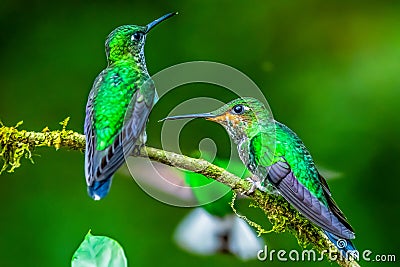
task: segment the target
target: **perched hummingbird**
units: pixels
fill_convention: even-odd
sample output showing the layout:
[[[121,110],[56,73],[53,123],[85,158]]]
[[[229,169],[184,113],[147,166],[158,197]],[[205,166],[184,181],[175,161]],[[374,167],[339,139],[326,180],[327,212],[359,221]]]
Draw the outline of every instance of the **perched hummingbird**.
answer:
[[[223,184],[207,178],[198,173],[181,170],[185,177],[185,181],[192,189],[193,194],[199,204],[206,203],[195,209],[179,224],[174,234],[174,238],[178,245],[184,249],[191,252],[204,255],[209,255],[217,253],[229,253],[234,255],[243,260],[249,260],[257,257],[257,252],[264,248],[264,242],[262,238],[257,236],[255,232],[243,219],[238,217],[233,211],[230,205],[233,195],[233,193],[229,187]],[[213,163],[221,167],[228,166],[227,170],[235,174],[240,176],[248,173],[243,165],[238,162],[230,162],[216,158]],[[217,195],[221,197],[214,201]],[[207,160],[208,155],[204,153]]]
[[[185,115],[168,117],[163,120],[172,120],[188,118],[204,118],[222,125],[237,145],[240,158],[252,174],[253,186],[265,191],[265,186],[270,186],[280,194],[295,208],[308,219],[321,228],[332,242],[343,254],[355,252],[355,248],[350,240],[356,238],[353,229],[342,212],[332,198],[330,190],[325,180],[318,171],[310,154],[301,140],[293,131],[283,124],[274,120],[271,114],[260,101],[254,98],[246,97],[234,100],[218,109],[209,113]]]
[[[150,30],[163,21],[175,15],[177,13],[169,13],[145,26],[127,25],[121,26],[112,31],[108,36],[105,43],[105,48],[108,65],[96,78],[89,95],[87,104],[84,130],[86,138],[85,163],[85,174],[89,194],[93,199],[98,200],[106,196],[109,191],[113,175],[124,162],[124,156],[132,154],[134,150],[139,149],[146,141],[145,125],[152,107],[157,98],[154,85],[147,71],[144,54],[144,48],[146,37]]]

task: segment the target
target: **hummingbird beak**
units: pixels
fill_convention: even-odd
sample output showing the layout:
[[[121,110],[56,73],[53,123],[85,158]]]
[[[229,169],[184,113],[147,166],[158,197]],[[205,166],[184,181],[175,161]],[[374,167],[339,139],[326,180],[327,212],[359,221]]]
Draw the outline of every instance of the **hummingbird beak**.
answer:
[[[146,33],[145,31],[146,35],[150,30],[163,21],[169,18],[174,16],[175,15],[179,13],[177,12],[171,12],[173,13],[169,13],[153,21],[148,24],[147,23],[146,29]]]
[[[182,115],[166,117],[166,118],[159,120],[159,122],[165,121],[168,120],[175,120],[191,118],[203,118],[207,119],[212,118],[217,116],[211,113],[201,113],[199,114],[192,114]]]

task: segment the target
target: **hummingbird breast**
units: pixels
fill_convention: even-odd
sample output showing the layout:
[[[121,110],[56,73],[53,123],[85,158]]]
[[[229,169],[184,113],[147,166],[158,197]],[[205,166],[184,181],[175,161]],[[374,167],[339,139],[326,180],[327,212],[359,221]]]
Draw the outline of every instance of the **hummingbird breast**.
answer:
[[[237,148],[239,156],[243,163],[249,170],[251,172],[254,174],[255,168],[257,166],[252,166],[251,159],[250,161],[249,144],[249,140],[248,138],[244,138],[237,144]]]

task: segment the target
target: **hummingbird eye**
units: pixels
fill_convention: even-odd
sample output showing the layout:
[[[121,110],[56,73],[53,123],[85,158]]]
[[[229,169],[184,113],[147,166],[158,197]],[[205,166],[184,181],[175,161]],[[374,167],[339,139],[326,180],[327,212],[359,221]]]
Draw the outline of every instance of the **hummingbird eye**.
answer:
[[[131,40],[136,42],[140,41],[141,37],[142,39],[143,33],[141,32],[136,32],[131,36]]]
[[[244,105],[239,104],[237,105],[235,105],[232,109],[233,113],[239,115],[244,113],[245,109],[243,106]]]

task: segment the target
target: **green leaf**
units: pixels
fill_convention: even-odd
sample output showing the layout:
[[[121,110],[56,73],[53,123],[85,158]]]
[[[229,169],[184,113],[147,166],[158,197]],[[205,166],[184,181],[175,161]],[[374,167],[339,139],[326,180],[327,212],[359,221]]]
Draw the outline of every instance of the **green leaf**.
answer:
[[[74,267],[127,267],[127,260],[125,256],[124,252],[121,246],[114,240],[108,237],[104,236],[96,236],[92,235],[89,231],[84,240],[74,254],[72,259],[71,266]]]

